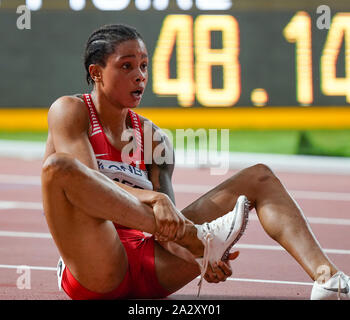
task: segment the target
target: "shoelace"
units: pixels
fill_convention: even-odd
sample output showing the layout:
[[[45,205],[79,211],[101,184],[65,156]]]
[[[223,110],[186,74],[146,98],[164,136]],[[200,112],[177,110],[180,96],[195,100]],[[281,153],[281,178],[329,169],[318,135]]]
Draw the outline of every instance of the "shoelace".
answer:
[[[211,253],[210,250],[210,243],[213,239],[214,238],[213,234],[212,234],[215,229],[216,231],[221,229],[223,224],[225,224],[227,219],[224,218],[224,217],[220,217],[215,220],[215,223],[210,223],[210,228],[208,224],[208,230],[206,234],[203,239],[205,243],[203,257],[203,265],[200,266],[201,270],[200,280],[198,284],[199,287],[197,297],[199,297],[203,280],[203,278],[207,269],[209,261],[209,257]]]
[[[341,280],[342,278],[345,283],[349,283],[349,279],[350,280],[348,276],[347,276],[342,273],[340,275],[339,273],[338,280],[338,286],[337,299],[340,300],[342,299],[341,295],[342,291]]]
[[[197,298],[198,296],[199,298],[202,285],[202,281],[208,266],[209,262],[209,257],[211,253],[210,244],[213,239],[213,235],[209,232],[205,235],[204,240],[205,243],[204,248],[203,259],[203,263],[204,264],[200,265],[201,271],[200,280],[198,284],[199,288],[198,289]]]

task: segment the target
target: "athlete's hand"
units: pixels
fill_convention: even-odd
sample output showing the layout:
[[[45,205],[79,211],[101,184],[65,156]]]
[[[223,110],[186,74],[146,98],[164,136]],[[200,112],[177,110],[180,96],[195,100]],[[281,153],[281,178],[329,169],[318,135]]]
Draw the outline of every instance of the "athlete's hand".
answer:
[[[156,231],[155,236],[157,240],[164,241],[174,241],[179,240],[184,237],[185,231],[185,224],[187,219],[184,217],[180,211],[176,209],[176,208],[170,199],[166,194],[158,193],[151,205],[152,206],[156,222]]]
[[[229,261],[235,260],[238,256],[239,255],[239,251],[235,251],[237,252],[230,253],[227,260],[223,261],[219,261],[219,262],[213,265],[209,264],[206,272],[204,276],[205,280],[211,283],[217,283],[222,281],[226,281],[226,279],[232,275],[232,270]]]

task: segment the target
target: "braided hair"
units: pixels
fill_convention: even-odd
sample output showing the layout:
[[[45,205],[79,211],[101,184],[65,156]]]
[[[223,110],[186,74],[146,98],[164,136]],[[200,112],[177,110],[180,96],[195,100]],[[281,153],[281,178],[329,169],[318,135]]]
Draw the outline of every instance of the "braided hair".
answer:
[[[86,72],[86,79],[88,84],[93,84],[94,80],[90,77],[89,66],[92,64],[98,64],[105,68],[107,58],[110,54],[114,53],[116,46],[125,41],[131,40],[135,40],[139,39],[143,41],[142,37],[135,28],[122,24],[113,24],[111,25],[106,25],[98,29],[91,34],[86,44],[84,56],[84,64]]]

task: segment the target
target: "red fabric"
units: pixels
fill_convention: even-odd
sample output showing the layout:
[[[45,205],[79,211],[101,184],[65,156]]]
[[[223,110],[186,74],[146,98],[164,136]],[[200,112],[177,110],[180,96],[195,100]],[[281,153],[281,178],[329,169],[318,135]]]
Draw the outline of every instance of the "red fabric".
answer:
[[[104,294],[93,292],[85,288],[76,280],[67,267],[64,270],[62,278],[62,288],[72,300],[100,300],[123,299],[146,299],[163,298],[171,294],[160,285],[156,275],[154,253],[154,237],[144,236],[143,233],[132,229],[122,228],[118,228],[117,231],[127,253],[129,265],[126,275],[121,284],[114,290]]]
[[[108,139],[103,130],[98,118],[96,109],[90,94],[84,94],[83,97],[86,106],[89,112],[90,122],[92,127],[92,131],[89,137],[90,142],[93,148],[95,154],[103,154],[103,156],[99,157],[101,159],[122,162],[121,152],[113,147],[110,143]],[[140,118],[137,113],[128,108],[128,113],[131,119],[132,124],[137,145],[136,151],[134,155],[130,159],[130,164],[134,166],[138,166],[142,170],[146,169],[144,162],[143,156],[143,135]]]

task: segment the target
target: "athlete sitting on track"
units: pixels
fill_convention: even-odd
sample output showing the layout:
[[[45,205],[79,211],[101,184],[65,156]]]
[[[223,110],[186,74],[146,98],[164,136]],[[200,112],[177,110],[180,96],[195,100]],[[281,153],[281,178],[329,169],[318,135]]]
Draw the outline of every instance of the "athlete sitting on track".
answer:
[[[91,35],[86,45],[85,62],[88,82],[93,84],[92,94],[60,97],[51,107],[48,116],[49,131],[42,173],[43,203],[48,226],[61,255],[58,266],[59,285],[73,299],[163,298],[177,291],[200,274],[209,282],[225,281],[232,273],[229,261],[237,258],[237,252],[228,254],[230,249],[243,233],[250,208],[254,208],[265,231],[291,254],[313,280],[318,278],[317,268],[321,266],[329,268],[331,279],[322,286],[315,281],[311,299],[350,298],[343,289],[349,285],[349,278],[336,268],[321,249],[300,209],[274,174],[267,166],[260,164],[242,170],[201,197],[180,212],[175,206],[171,179],[174,166],[170,164],[157,165],[155,161],[146,167],[142,142],[143,129],[147,120],[132,111],[139,104],[145,89],[148,77],[147,67],[149,58],[145,44],[140,35],[135,29],[122,25],[103,26]],[[134,136],[131,142],[136,146],[127,162],[120,152],[131,141],[124,141],[122,134],[129,128],[133,128]],[[158,145],[168,149],[170,144],[165,134]],[[151,155],[157,145],[153,143]],[[143,231],[152,235],[146,237]],[[153,125],[153,131],[159,130]]]

